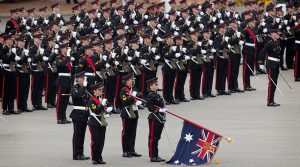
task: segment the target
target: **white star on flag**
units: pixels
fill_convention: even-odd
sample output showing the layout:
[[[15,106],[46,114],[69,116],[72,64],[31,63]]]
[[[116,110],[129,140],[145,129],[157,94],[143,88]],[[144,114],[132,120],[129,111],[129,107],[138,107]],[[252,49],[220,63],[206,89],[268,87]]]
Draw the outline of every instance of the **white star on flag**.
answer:
[[[184,140],[185,138],[186,142],[189,142],[193,140],[192,136],[193,137],[193,135],[192,135],[189,133],[190,134],[185,134]]]
[[[189,163],[193,163],[194,161],[195,160],[191,159],[190,158]]]
[[[178,164],[179,162],[179,160],[177,160],[173,163]]]

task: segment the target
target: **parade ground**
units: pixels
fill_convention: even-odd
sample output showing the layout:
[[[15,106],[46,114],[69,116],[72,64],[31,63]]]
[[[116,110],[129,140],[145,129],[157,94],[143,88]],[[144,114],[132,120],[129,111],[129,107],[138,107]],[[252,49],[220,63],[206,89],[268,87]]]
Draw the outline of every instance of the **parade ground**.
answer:
[[[236,93],[229,96],[219,96],[215,98],[209,98],[202,101],[193,101],[176,105],[167,106],[169,110],[212,130],[226,137],[232,137],[234,141],[230,144],[223,139],[214,160],[207,166],[238,167],[268,167],[297,166],[300,159],[299,141],[300,133],[300,111],[300,105],[299,101],[300,97],[300,83],[293,81],[293,70],[281,72],[291,85],[293,89],[288,88],[283,79],[279,77],[278,84],[283,96],[276,90],[275,101],[282,105],[279,107],[266,107],[267,86],[268,82],[267,75],[258,75],[259,82],[252,76],[252,86],[258,89],[252,92]],[[48,167],[71,166],[73,167],[92,166],[91,161],[76,161],[72,160],[72,142],[73,124],[68,124],[62,125],[56,124],[56,116],[55,109],[50,109],[47,111],[35,111],[31,113],[23,113],[19,115],[11,115],[7,116],[1,115],[7,122],[0,120],[0,167],[14,167],[18,166],[27,167]],[[121,132],[122,128],[120,115],[112,115],[108,120],[109,124],[107,128],[103,157],[108,166],[114,167],[121,166],[168,166],[168,165],[157,163],[150,163],[148,155],[148,109],[140,111],[140,117],[138,127],[136,142],[136,151],[144,156],[137,158],[123,158],[121,146]],[[164,158],[169,159],[173,154],[173,149],[175,149],[180,136],[183,121],[168,114],[167,121],[167,131],[171,144],[169,142],[165,130],[162,134],[162,138],[159,144],[159,155]],[[90,143],[91,141],[89,132],[87,129],[85,143],[85,155],[90,156]],[[189,97],[188,88],[188,82],[185,86],[186,96]],[[72,106],[68,105],[67,116],[71,112]],[[158,76],[161,84],[161,72],[159,69]]]

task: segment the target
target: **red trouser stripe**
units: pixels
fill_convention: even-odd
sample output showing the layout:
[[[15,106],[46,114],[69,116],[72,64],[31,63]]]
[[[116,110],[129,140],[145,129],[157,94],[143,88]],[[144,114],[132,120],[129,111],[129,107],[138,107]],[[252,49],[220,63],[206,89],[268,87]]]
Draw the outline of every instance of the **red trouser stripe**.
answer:
[[[150,130],[149,146],[149,155],[151,159],[153,156],[153,152],[152,147],[153,143],[154,129],[154,120],[152,120]]]

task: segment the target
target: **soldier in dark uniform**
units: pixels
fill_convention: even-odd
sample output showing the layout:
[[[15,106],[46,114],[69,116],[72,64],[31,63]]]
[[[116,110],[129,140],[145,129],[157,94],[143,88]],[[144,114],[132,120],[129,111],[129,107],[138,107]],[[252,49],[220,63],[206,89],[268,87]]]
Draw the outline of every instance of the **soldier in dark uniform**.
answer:
[[[267,42],[265,46],[261,51],[259,54],[260,59],[261,58],[265,57],[266,53],[268,55],[266,65],[268,76],[269,78],[268,91],[267,106],[274,106],[272,107],[280,106],[280,104],[277,104],[274,100],[274,96],[277,85],[277,81],[279,73],[280,63],[281,50],[280,45],[279,39],[280,37],[278,33],[279,30],[275,29],[270,29],[269,31],[271,35],[271,40]],[[264,66],[261,61],[260,67],[261,66]]]
[[[293,47],[295,42],[295,38],[293,33],[292,35],[292,31],[291,28],[295,26],[295,22],[297,21],[297,18],[295,14],[294,13],[294,7],[293,3],[291,3],[287,5],[287,14],[283,17],[284,21],[284,23],[283,30],[282,30],[286,37],[285,45],[286,47],[286,57],[285,61],[288,69],[293,69],[294,61]],[[284,49],[283,47],[282,49]]]
[[[11,18],[7,21],[5,29],[5,33],[8,33],[14,30],[15,30],[19,31],[20,29],[20,25],[17,21],[18,17],[18,9],[12,9],[10,10],[11,14]]]
[[[99,164],[105,164],[107,163],[103,161],[102,153],[104,145],[105,139],[106,129],[107,123],[105,119],[105,113],[110,111],[106,107],[107,103],[107,99],[101,99],[103,87],[101,83],[97,83],[91,86],[91,90],[93,94],[93,96],[89,101],[87,105],[88,109],[90,113],[90,117],[88,121],[89,128],[91,135],[91,150],[92,162],[94,165]]]
[[[66,47],[68,47],[68,43],[61,46],[60,47],[61,54],[56,59],[58,75],[56,82],[56,84],[58,88],[56,108],[57,119],[57,123],[60,124],[64,124],[71,123],[71,121],[67,120],[66,115],[66,111],[69,99],[71,86],[71,67],[72,69],[71,61],[72,57],[71,56],[71,49]]]
[[[293,28],[293,31],[295,35],[295,42],[294,49],[295,47],[294,51],[295,56],[294,73],[294,77],[295,81],[300,81],[300,62],[299,58],[300,58],[299,56],[300,52],[300,15],[297,16],[297,21],[298,25]]]
[[[134,97],[140,96],[135,87],[134,86],[134,73],[130,73],[122,77],[125,87],[122,88],[119,98],[121,99],[123,106],[123,108],[121,112],[122,124],[123,128],[122,133],[122,141],[123,157],[139,157],[142,155],[135,152],[135,145],[136,133],[139,115],[138,112],[138,107],[143,103],[140,101],[135,99]]]
[[[85,135],[89,113],[86,109],[87,104],[89,97],[88,99],[89,96],[86,91],[87,82],[85,78],[84,72],[80,72],[75,75],[76,81],[76,85],[74,85],[71,89],[71,93],[73,104],[73,109],[70,115],[70,118],[72,118],[73,125],[74,129],[73,138],[73,145],[72,143],[73,149],[73,159],[76,160],[86,160],[90,158],[86,156],[82,153],[84,153],[84,143]]]
[[[50,14],[48,18],[49,22],[49,23],[58,22],[60,26],[64,25],[65,20],[64,19],[60,12],[60,7],[59,3],[54,3],[56,4],[51,5],[52,10],[52,14]]]
[[[148,144],[150,161],[153,162],[161,162],[165,161],[165,160],[158,156],[158,143],[161,137],[162,129],[163,131],[165,120],[166,122],[166,118],[165,112],[166,110],[163,98],[157,93],[158,87],[158,86],[157,82],[158,78],[154,78],[147,80],[147,86],[149,93],[146,98],[147,104],[148,110],[149,108],[150,113],[148,117],[149,123],[149,135]]]

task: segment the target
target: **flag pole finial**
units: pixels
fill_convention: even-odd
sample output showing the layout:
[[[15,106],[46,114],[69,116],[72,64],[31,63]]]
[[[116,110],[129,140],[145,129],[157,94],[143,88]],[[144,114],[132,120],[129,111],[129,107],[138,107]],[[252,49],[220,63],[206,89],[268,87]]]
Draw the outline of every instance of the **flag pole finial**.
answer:
[[[215,159],[214,162],[217,166],[218,165],[222,162],[218,159]]]
[[[233,138],[229,137],[225,137],[225,139],[228,143],[232,143],[233,142]]]

